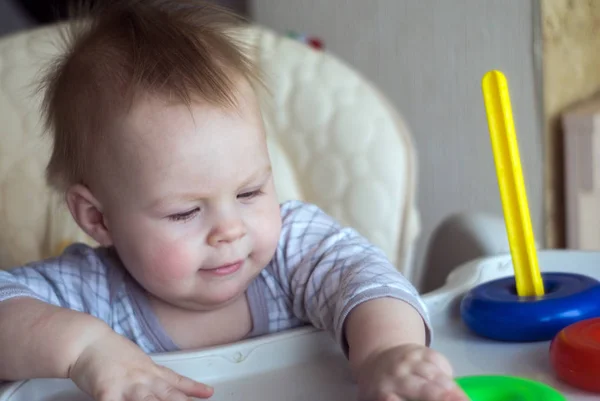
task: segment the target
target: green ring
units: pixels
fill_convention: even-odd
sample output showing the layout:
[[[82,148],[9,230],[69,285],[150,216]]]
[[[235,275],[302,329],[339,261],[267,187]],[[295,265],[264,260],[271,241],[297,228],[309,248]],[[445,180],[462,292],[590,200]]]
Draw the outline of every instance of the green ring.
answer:
[[[497,375],[484,375],[480,376],[468,376],[457,378],[456,381],[463,390],[472,401],[567,401],[566,397],[553,388],[545,384],[535,381],[527,379],[509,376]]]

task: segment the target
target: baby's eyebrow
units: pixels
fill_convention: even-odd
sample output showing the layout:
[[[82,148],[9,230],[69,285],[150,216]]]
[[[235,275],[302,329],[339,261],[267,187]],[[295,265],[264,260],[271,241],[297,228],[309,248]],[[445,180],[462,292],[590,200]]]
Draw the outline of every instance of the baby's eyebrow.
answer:
[[[258,170],[242,182],[241,187],[243,187],[249,185],[255,181],[260,178],[269,176],[272,172],[272,167],[270,164],[263,168]]]

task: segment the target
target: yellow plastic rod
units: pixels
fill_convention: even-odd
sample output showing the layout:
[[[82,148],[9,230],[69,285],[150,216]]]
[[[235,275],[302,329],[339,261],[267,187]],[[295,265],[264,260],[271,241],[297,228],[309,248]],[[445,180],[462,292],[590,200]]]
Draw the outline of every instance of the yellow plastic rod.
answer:
[[[515,276],[517,295],[522,296],[539,296],[544,295],[544,287],[538,264],[535,242],[530,216],[514,124],[507,81],[505,77],[501,72],[493,70],[484,75],[482,83],[483,95],[485,104],[501,199]]]

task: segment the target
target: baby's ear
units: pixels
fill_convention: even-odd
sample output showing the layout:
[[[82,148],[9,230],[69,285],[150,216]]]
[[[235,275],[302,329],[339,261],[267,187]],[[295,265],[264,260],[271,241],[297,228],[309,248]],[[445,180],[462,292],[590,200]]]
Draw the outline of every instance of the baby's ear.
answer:
[[[86,186],[77,184],[70,187],[66,195],[66,201],[69,209],[74,219],[84,232],[91,237],[102,246],[107,246],[112,245],[112,240],[108,229],[105,223],[105,218],[102,211],[102,206],[98,200]]]

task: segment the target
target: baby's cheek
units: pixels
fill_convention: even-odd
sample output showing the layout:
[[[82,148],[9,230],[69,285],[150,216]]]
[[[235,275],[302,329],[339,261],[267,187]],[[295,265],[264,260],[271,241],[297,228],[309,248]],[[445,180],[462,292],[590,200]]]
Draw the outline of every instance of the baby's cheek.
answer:
[[[152,266],[153,274],[157,279],[169,281],[185,279],[196,272],[199,267],[195,260],[195,253],[191,248],[179,243],[171,243],[155,247],[152,253]]]
[[[270,261],[276,248],[280,238],[281,226],[281,221],[280,212],[278,204],[274,204],[267,208],[263,209],[257,217],[257,220],[253,226],[254,236],[254,251],[257,258],[263,259],[262,262],[266,264]]]

